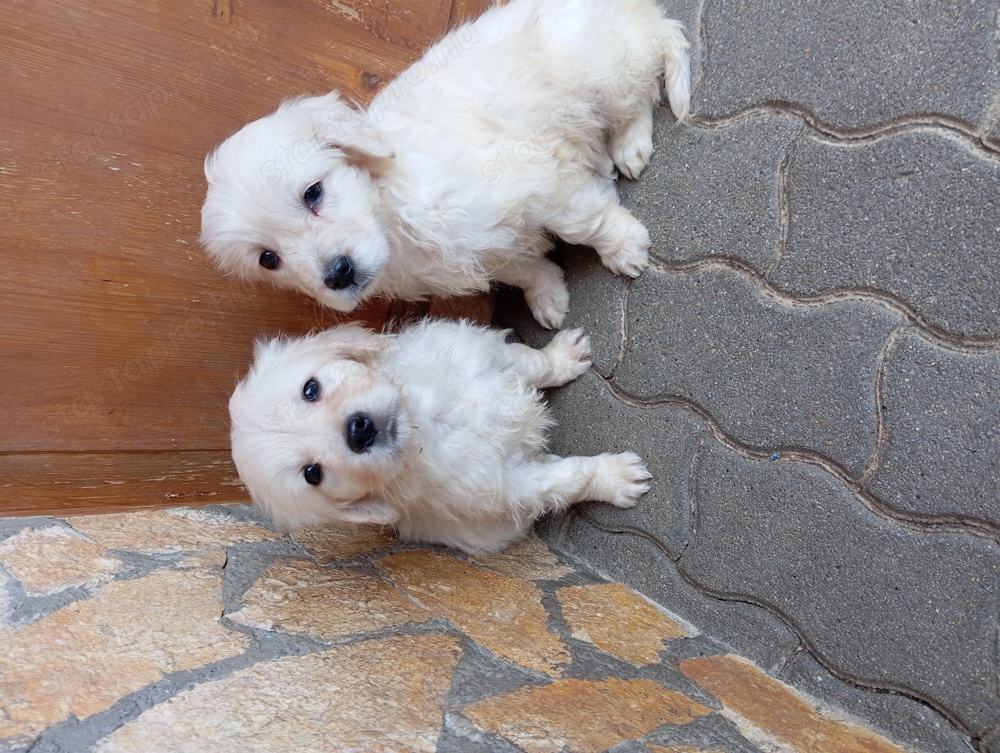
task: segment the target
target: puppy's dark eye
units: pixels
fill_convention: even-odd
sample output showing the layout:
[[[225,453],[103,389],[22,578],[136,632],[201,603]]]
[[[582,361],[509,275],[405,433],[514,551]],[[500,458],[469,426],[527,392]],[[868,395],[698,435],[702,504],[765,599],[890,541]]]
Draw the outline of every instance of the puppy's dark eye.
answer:
[[[323,473],[321,465],[312,464],[304,467],[303,472],[304,477],[307,483],[311,485],[317,485],[321,483],[323,478]]]
[[[308,401],[313,402],[317,400],[320,394],[320,388],[317,381],[314,379],[309,379],[304,385],[302,393],[304,398]]]
[[[315,213],[317,205],[322,201],[323,195],[323,188],[321,182],[317,182],[308,187],[303,195],[303,199],[308,208]]]
[[[269,270],[274,270],[278,268],[280,264],[280,257],[274,252],[270,250],[265,250],[260,253],[259,262],[261,266]]]

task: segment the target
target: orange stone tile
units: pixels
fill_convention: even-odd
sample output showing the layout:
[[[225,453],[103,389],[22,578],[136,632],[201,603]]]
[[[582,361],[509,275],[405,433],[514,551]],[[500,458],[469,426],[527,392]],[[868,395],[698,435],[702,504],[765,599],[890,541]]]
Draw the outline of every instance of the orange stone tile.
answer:
[[[460,657],[459,638],[437,634],[367,641],[312,654],[259,663],[222,679],[203,683],[151,708],[98,743],[95,753],[270,753],[277,750],[301,753],[327,753],[344,751],[390,753],[434,753],[444,718],[444,698]]]
[[[556,681],[546,686],[525,688],[508,695],[479,702],[463,709],[462,713],[482,729],[491,731],[509,740],[529,753],[599,753],[622,742],[642,736],[665,724],[683,725],[710,713],[710,709],[680,693],[666,688],[648,679],[625,680],[613,678],[600,681],[571,679]]]
[[[634,591],[619,583],[563,587],[555,592],[562,608],[564,618],[574,638],[588,642],[605,652],[639,666],[657,662],[665,642],[686,636],[687,632],[675,621]]]
[[[558,561],[545,542],[536,536],[532,535],[495,555],[473,558],[477,563],[513,578],[524,580],[555,580],[573,572],[573,568]]]
[[[281,538],[283,534],[246,523],[236,522],[225,516],[204,510],[180,508],[166,511],[142,511],[89,516],[74,516],[63,519],[75,529],[106,548],[116,548],[149,552],[168,552],[227,546],[236,543]]]
[[[95,586],[109,581],[126,566],[121,561],[105,555],[105,548],[89,541],[79,535],[58,526],[50,526],[41,529],[27,528],[0,543],[0,561],[12,576],[22,583],[28,596],[43,595],[55,593],[74,586]]]
[[[346,526],[319,525],[299,528],[291,533],[292,538],[299,542],[320,564],[350,559],[394,544],[398,539],[393,528],[381,526]]]
[[[308,634],[322,638],[332,639],[346,635],[373,631],[385,627],[428,621],[433,615],[402,596],[373,576],[346,570],[337,570],[300,560],[287,560],[272,565],[244,595],[242,609],[227,616],[235,622],[264,629]]]
[[[218,624],[222,609],[222,570],[162,570],[137,580],[118,581],[104,586],[89,600],[76,602],[3,638],[0,643],[0,737],[23,736],[30,739],[49,725],[73,716],[83,718],[112,706],[120,698],[162,678],[167,673],[197,667],[244,651],[249,639]]]
[[[834,720],[823,714],[790,687],[768,675],[739,657],[728,655],[720,657],[695,658],[683,661],[678,666],[684,674],[716,696],[727,709],[737,713],[733,720],[745,735],[752,736],[753,730],[743,731],[747,723],[788,744],[800,753],[903,753],[903,749],[875,733],[850,723]]]
[[[395,585],[428,609],[440,614],[482,646],[499,657],[527,668],[553,676],[561,675],[561,667],[571,660],[561,640],[546,628],[547,614],[541,602],[541,593],[533,584],[504,576],[441,554],[412,550],[380,560],[375,564]]]

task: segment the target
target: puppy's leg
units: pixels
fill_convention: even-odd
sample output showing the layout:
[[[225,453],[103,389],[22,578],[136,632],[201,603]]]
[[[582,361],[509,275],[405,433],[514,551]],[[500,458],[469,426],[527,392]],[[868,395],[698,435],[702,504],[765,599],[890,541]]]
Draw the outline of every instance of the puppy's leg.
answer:
[[[648,266],[649,234],[645,226],[620,204],[613,182],[602,179],[581,179],[575,190],[569,189],[561,192],[562,206],[551,207],[546,227],[569,243],[591,246],[597,251],[606,267],[617,274],[636,277]]]
[[[509,366],[515,370],[527,384],[540,388],[560,386],[572,381],[587,371],[591,366],[590,355],[591,351],[590,340],[581,329],[559,331],[548,344],[540,350],[518,343],[507,343],[502,355],[508,360]]]
[[[540,506],[540,513],[560,511],[577,502],[586,501],[606,502],[621,508],[632,508],[649,489],[651,477],[640,457],[630,451],[618,454],[607,453],[592,457],[561,457],[549,455],[519,468],[518,490],[525,505]]]
[[[690,100],[690,67],[687,41],[681,24],[675,20],[664,18],[653,3],[644,4],[645,8],[633,7],[634,17],[629,25],[630,33],[624,32],[617,37],[628,47],[624,57],[628,62],[621,74],[618,87],[613,90],[616,96],[606,99],[602,108],[609,124],[609,153],[622,175],[636,180],[648,164],[653,152],[653,110],[661,99],[660,75],[673,112],[679,121],[683,121],[688,112]]]
[[[535,319],[543,326],[550,329],[558,328],[562,323],[569,309],[569,291],[564,280],[563,272],[560,267],[544,256],[519,258],[498,268],[493,272],[493,276],[497,281],[522,288],[526,301]]]

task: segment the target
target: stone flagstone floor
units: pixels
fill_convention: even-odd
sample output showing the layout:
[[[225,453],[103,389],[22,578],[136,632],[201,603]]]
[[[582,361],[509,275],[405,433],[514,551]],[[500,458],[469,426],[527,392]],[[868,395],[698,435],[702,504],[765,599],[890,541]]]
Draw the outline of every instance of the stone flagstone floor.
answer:
[[[442,548],[402,545],[387,530],[310,528],[287,535],[276,532],[249,506],[147,511],[99,516],[0,520],[0,751],[133,753],[396,751],[573,753],[789,753],[901,753],[904,749],[828,707],[820,707],[619,583],[608,582],[555,554],[537,537],[490,558],[470,558]]]

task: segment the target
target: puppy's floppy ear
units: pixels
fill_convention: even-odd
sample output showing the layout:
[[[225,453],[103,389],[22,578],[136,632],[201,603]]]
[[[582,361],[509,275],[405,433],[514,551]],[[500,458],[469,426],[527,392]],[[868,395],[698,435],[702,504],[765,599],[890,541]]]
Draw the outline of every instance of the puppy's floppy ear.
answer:
[[[314,98],[313,125],[316,137],[328,147],[340,151],[348,161],[376,175],[382,174],[392,166],[395,156],[384,135],[367,111],[355,108],[343,101],[336,91],[324,96]]]
[[[338,511],[338,518],[346,522],[358,524],[373,524],[390,525],[396,522],[399,518],[398,512],[388,503],[381,500],[368,499],[354,501]]]
[[[358,362],[370,366],[376,366],[387,348],[388,338],[384,335],[379,335],[357,324],[349,323],[337,326],[311,336],[314,345],[322,349],[326,354]]]

